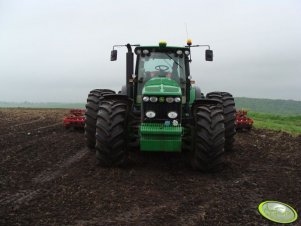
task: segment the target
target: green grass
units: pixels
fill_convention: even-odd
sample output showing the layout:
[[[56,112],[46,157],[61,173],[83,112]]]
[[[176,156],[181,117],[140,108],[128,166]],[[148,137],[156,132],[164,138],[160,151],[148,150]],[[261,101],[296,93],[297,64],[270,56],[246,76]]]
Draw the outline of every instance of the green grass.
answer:
[[[271,114],[282,115],[301,115],[301,101],[289,100],[281,100],[263,99],[249,98],[239,97],[235,97],[235,102],[237,109],[241,109],[242,108],[247,109],[253,112],[267,113]]]
[[[301,115],[293,116],[287,116],[270,114],[264,113],[248,112],[248,116],[252,118],[253,118],[254,122],[253,126],[256,128],[265,128],[274,130],[287,132],[292,134],[297,135],[301,134]]]

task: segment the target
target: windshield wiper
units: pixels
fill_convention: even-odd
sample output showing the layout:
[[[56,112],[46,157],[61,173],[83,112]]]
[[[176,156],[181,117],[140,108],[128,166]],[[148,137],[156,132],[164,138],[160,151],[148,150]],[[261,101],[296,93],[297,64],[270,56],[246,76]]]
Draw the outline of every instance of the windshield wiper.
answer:
[[[183,69],[181,65],[176,62],[168,53],[165,53],[168,57],[174,61],[174,63],[175,63],[180,67]]]

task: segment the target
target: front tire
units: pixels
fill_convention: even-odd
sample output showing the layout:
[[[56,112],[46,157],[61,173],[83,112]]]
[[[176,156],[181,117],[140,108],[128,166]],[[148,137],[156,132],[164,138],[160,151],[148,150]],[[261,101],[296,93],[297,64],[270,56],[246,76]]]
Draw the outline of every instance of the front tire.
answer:
[[[127,141],[127,120],[130,109],[128,101],[124,100],[119,100],[116,98],[112,99],[105,99],[101,102],[99,106],[99,110],[97,115],[96,132],[96,156],[101,166],[125,166],[128,160]]]
[[[224,148],[225,140],[224,135],[225,131],[224,124],[224,119],[222,110],[220,107],[211,105],[204,105],[198,106],[194,110],[194,119],[195,123],[192,134],[192,139],[193,145],[191,159],[191,164],[194,169],[206,172],[210,172],[219,170],[222,166],[222,156],[224,152]]]

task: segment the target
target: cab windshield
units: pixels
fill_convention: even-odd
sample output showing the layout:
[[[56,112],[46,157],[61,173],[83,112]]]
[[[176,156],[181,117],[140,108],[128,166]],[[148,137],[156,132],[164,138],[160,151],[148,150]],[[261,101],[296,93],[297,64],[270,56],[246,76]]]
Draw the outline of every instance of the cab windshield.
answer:
[[[185,68],[184,57],[180,57],[175,55],[175,53],[169,52],[171,53],[163,52],[151,52],[149,56],[140,57],[138,67],[138,79],[140,83],[144,83],[150,79],[154,77],[167,77],[174,80],[179,83],[185,81]]]

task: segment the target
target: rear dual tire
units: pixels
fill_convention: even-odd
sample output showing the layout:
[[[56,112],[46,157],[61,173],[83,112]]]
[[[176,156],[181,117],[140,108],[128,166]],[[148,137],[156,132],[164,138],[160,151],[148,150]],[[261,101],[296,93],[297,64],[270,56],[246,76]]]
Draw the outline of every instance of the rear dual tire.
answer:
[[[222,105],[223,111],[225,130],[225,151],[230,151],[233,149],[233,145],[235,140],[234,137],[236,133],[235,118],[236,120],[236,111],[235,104],[233,96],[229,93],[225,92],[211,92],[206,95],[206,98],[218,101]]]
[[[86,144],[92,151],[95,147],[96,141],[95,136],[96,132],[97,112],[98,112],[99,104],[104,95],[109,94],[114,94],[115,92],[111,90],[107,89],[95,89],[90,92],[87,99],[86,109],[85,118],[85,138]]]

